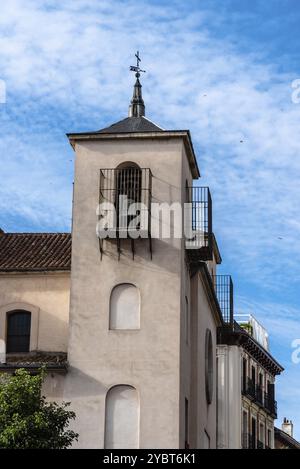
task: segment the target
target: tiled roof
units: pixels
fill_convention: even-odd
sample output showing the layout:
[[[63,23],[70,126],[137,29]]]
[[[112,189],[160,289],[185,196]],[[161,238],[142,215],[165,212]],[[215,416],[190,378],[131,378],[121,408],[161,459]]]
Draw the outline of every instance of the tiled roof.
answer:
[[[164,130],[158,126],[151,121],[144,117],[128,117],[110,126],[99,131],[99,133],[121,133],[142,132],[161,132]]]
[[[25,271],[66,271],[70,270],[71,264],[71,233],[0,233],[0,272]]]
[[[33,369],[34,370],[38,369],[44,366],[48,369],[57,371],[66,372],[68,367],[67,354],[63,352],[29,352],[31,353],[15,354],[7,354],[6,357],[5,363],[0,363],[0,371],[10,371],[15,370],[20,368],[24,368],[29,370]]]

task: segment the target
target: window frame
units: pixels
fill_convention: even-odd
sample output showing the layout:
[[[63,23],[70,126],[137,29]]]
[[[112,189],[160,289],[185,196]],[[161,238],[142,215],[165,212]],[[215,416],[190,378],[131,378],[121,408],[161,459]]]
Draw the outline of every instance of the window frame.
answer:
[[[17,354],[30,353],[31,324],[31,312],[23,309],[7,311],[6,326],[6,352],[12,354]],[[18,321],[13,322],[13,318],[19,317],[26,318],[23,325],[18,323]],[[23,333],[20,333],[20,331],[23,327]]]

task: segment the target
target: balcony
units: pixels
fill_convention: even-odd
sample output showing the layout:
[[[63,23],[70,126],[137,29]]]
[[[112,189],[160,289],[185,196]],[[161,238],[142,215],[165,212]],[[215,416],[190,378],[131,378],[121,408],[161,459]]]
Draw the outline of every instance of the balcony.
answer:
[[[258,385],[255,386],[255,384],[252,379],[248,378],[245,385],[243,385],[242,390],[243,395],[247,397],[254,402],[268,413],[275,419],[277,418],[277,403],[272,396],[263,391],[262,387]]]
[[[233,326],[234,307],[233,298],[233,284],[232,279],[230,275],[217,275],[213,277],[215,289],[216,294],[222,314],[224,322],[229,325]]]
[[[255,384],[252,379],[248,378],[246,384],[246,385],[243,389],[243,394],[250,399],[254,401],[256,401],[256,389]]]
[[[186,202],[184,212],[184,220],[185,246],[189,263],[192,264],[196,264],[200,261],[212,260],[213,244],[212,221],[212,201],[209,189],[208,187],[186,187]]]
[[[257,385],[255,391],[255,399],[258,404],[258,405],[263,406],[263,390],[261,386],[259,385]]]
[[[264,406],[265,410],[269,413],[272,418],[276,419],[277,417],[277,402],[272,396],[267,393],[264,393]]]
[[[136,166],[113,169],[100,169],[99,197],[98,220],[97,232],[99,240],[101,256],[103,252],[103,240],[108,239],[115,240],[119,255],[121,251],[121,240],[129,238],[133,254],[134,254],[134,241],[138,238],[147,238],[149,241],[149,247],[152,255],[151,232],[151,210],[152,188],[152,174],[150,168],[140,168]],[[134,206],[138,211],[134,213],[130,211],[131,204],[139,204]],[[138,214],[138,223],[135,222]]]

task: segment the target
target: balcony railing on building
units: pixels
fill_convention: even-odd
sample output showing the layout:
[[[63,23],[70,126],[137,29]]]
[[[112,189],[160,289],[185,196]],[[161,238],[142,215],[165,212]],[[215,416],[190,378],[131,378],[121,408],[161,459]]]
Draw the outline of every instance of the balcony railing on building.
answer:
[[[267,412],[275,419],[277,418],[277,402],[272,395],[268,394],[269,393],[264,393],[264,407]]]
[[[261,386],[260,385],[256,385],[255,392],[255,399],[258,404],[258,405],[263,406],[264,402],[263,401],[263,390]]]
[[[248,378],[246,381],[246,383],[242,390],[243,394],[249,398],[250,399],[254,401],[256,400],[256,388],[255,384],[252,379]]]
[[[252,379],[248,378],[245,383],[242,387],[242,391],[243,395],[247,397],[254,402],[268,413],[274,418],[277,418],[277,403],[273,396],[263,391],[262,387],[259,385],[255,385]]]
[[[191,264],[196,264],[200,261],[212,260],[213,244],[212,219],[212,201],[210,191],[208,187],[186,187],[186,201],[184,211],[184,223],[185,245],[188,259]]]
[[[135,240],[138,238],[147,238],[149,241],[149,248],[152,255],[151,230],[151,209],[152,187],[152,174],[150,168],[141,168],[135,166],[113,169],[100,169],[99,199],[99,214],[98,212],[99,223],[103,217],[106,221],[101,225],[101,229],[98,232],[101,256],[103,252],[103,239],[108,239],[115,240],[118,252],[120,254],[122,240],[129,239],[133,255],[135,250]],[[130,210],[130,206],[139,208],[137,213]],[[138,224],[136,224],[136,213],[139,214]]]
[[[233,288],[233,284],[232,279],[230,275],[217,275],[213,277],[215,289],[216,294],[222,314],[224,322],[229,325],[233,327],[234,319],[234,311]]]

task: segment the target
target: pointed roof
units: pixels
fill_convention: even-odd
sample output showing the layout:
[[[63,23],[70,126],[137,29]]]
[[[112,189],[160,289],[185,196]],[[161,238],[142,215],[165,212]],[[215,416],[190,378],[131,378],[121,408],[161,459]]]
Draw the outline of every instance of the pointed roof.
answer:
[[[142,96],[142,86],[139,79],[141,73],[146,71],[141,69],[139,65],[141,60],[139,56],[139,52],[134,56],[138,59],[136,66],[131,66],[130,70],[135,72],[136,80],[134,85],[133,94],[129,108],[129,113],[128,117],[100,130],[87,132],[73,133],[68,133],[67,136],[74,150],[77,142],[89,140],[121,139],[138,138],[145,139],[160,138],[158,139],[183,138],[186,151],[193,177],[195,179],[199,178],[200,174],[189,130],[165,130],[145,117],[145,105]]]
[[[136,81],[134,86],[133,95],[130,106],[129,107],[129,117],[140,117],[145,116],[145,105],[142,96],[142,86],[139,79],[140,74],[138,72],[136,75]]]
[[[147,132],[154,132],[163,131],[165,130],[155,124],[151,121],[143,116],[139,117],[128,117],[111,125],[110,126],[100,130],[99,133],[110,133]]]

